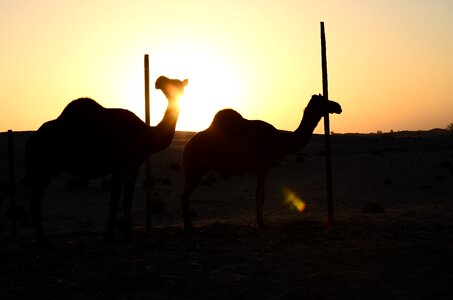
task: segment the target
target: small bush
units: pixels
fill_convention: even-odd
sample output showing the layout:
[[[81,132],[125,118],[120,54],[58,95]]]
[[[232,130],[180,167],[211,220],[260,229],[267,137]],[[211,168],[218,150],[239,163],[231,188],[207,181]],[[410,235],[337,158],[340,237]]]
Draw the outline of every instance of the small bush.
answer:
[[[447,125],[446,129],[450,131],[452,134],[453,132],[453,123],[449,123],[451,124]]]

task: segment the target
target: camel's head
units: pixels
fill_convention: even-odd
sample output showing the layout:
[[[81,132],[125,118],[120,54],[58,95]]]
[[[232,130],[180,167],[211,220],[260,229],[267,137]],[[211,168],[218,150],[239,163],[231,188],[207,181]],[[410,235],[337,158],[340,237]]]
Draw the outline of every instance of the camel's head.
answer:
[[[160,76],[156,81],[155,84],[155,88],[158,89],[162,90],[162,91],[165,95],[169,101],[177,101],[184,93],[184,89],[186,85],[187,87],[188,81],[188,79],[181,81],[177,79],[170,79],[164,76]]]
[[[325,102],[325,98],[320,94],[316,95],[313,95],[306,108],[306,110],[319,113],[321,115],[328,113],[332,114],[333,113],[339,114],[343,111],[342,110],[341,106],[337,102],[329,100]]]

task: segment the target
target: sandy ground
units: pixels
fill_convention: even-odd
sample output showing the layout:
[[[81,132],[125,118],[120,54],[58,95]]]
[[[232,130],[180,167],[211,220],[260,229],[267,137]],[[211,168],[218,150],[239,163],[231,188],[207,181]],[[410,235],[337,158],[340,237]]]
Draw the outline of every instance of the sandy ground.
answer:
[[[208,175],[192,197],[195,233],[184,233],[181,226],[179,198],[182,191],[181,152],[191,134],[178,132],[170,148],[152,157],[152,171],[154,178],[153,198],[163,201],[165,211],[153,214],[151,232],[145,229],[145,194],[142,174],[137,182],[133,213],[134,228],[132,241],[109,246],[103,240],[107,225],[109,191],[104,186],[108,178],[91,181],[88,187],[72,188],[67,184],[71,177],[64,173],[54,180],[47,192],[43,207],[45,228],[53,245],[49,248],[39,247],[26,217],[18,219],[18,237],[16,241],[11,240],[7,189],[6,136],[0,133],[0,299],[232,299],[452,299],[453,290],[453,135],[435,131],[384,135],[336,135],[332,137],[335,222],[331,227],[326,226],[325,170],[322,137],[314,136],[309,145],[297,154],[286,157],[271,170],[266,188],[265,221],[268,226],[263,232],[255,228],[254,175],[225,178],[214,174]],[[16,170],[18,181],[23,175],[23,146],[30,133],[16,133],[15,138]],[[293,192],[307,204],[302,214],[285,203],[285,189]],[[19,207],[26,207],[23,186],[17,183],[17,199]]]

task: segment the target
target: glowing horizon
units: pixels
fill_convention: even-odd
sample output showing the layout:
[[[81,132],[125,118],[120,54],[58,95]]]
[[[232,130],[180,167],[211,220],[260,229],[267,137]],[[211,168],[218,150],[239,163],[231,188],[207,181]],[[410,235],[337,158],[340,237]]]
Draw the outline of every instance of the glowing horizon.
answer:
[[[322,93],[319,23],[325,21],[329,80],[329,97],[342,105],[344,113],[331,117],[331,129],[337,133],[412,130],[426,130],[445,127],[453,121],[453,86],[449,83],[453,75],[453,41],[451,37],[453,2],[422,3],[385,1],[351,1],[314,3],[287,0],[276,3],[256,0],[223,2],[202,0],[161,2],[147,1],[134,1],[124,4],[102,0],[86,2],[63,3],[47,0],[37,2],[19,1],[0,1],[0,80],[2,84],[2,104],[0,112],[0,130],[35,130],[45,121],[56,118],[71,100],[86,96],[94,99],[104,106],[129,109],[144,120],[143,55],[150,54],[151,123],[156,124],[162,117],[167,103],[162,94],[153,88],[154,80],[161,75],[190,81],[182,101],[177,130],[199,131],[206,128],[218,110],[227,107],[237,109],[245,118],[265,120],[280,129],[294,130],[300,122],[304,108],[312,94]],[[315,132],[323,132],[321,123]]]

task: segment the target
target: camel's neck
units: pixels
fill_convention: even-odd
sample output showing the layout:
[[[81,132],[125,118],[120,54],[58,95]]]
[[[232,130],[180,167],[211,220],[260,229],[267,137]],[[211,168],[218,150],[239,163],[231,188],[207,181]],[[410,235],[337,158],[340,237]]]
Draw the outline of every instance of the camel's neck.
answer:
[[[179,109],[177,105],[170,102],[163,118],[159,124],[154,127],[150,127],[148,134],[146,138],[147,147],[149,154],[159,152],[167,148],[171,143],[175,133],[175,129],[177,121],[179,114]]]
[[[305,112],[300,124],[298,128],[293,132],[286,132],[280,131],[281,140],[280,145],[280,154],[283,155],[294,153],[304,147],[309,141],[314,131],[322,116],[314,116],[312,114]]]

